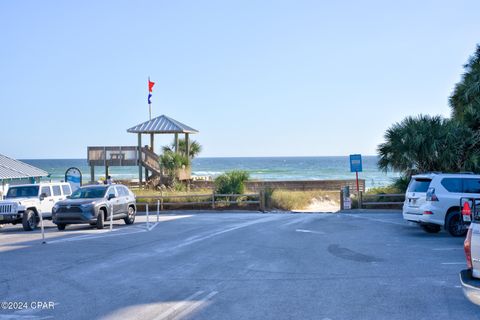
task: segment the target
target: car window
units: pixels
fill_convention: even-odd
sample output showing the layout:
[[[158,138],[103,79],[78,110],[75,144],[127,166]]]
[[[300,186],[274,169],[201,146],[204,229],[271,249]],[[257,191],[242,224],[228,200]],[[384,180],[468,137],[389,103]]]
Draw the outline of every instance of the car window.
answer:
[[[463,189],[462,184],[462,179],[460,178],[444,178],[441,182],[442,185],[447,191],[457,193],[461,193]]]
[[[427,192],[431,182],[431,179],[427,178],[413,178],[410,183],[409,187],[408,188],[408,192]]]
[[[71,190],[69,185],[62,185],[62,190],[64,195],[69,195],[71,194]]]
[[[103,198],[105,195],[106,191],[106,187],[102,186],[97,186],[99,187],[82,187],[76,190],[71,194],[70,198],[73,199],[84,199],[99,198]]]
[[[125,194],[125,196],[130,196],[130,192],[129,191],[126,187],[122,187],[123,190]]]
[[[41,194],[43,194],[47,197],[50,197],[52,195],[51,190],[49,186],[43,186],[41,189]]]
[[[54,185],[53,187],[52,185],[53,195],[56,196],[61,196],[61,190],[60,186],[56,185]]]
[[[117,193],[119,197],[125,196],[124,195],[123,191],[121,187],[117,186],[118,187],[115,187]]]
[[[480,193],[480,179],[464,179],[463,184],[463,192],[466,193]]]
[[[109,188],[107,192],[107,198],[111,196],[109,195],[115,195],[113,196],[117,195],[115,193],[115,188],[111,187],[113,188]]]
[[[8,190],[6,197],[7,199],[10,198],[31,197],[38,197],[39,186],[22,186],[20,187],[10,187]]]

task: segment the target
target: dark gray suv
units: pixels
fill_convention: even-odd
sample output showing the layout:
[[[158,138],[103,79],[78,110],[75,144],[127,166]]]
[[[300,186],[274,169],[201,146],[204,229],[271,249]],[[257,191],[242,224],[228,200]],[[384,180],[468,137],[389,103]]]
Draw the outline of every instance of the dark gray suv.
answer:
[[[94,185],[81,187],[72,193],[66,200],[57,202],[52,210],[52,219],[59,230],[64,230],[68,224],[81,224],[88,223],[98,229],[103,229],[105,221],[108,221],[112,215],[113,220],[124,219],[126,224],[133,224],[135,219],[136,209],[136,201],[135,196],[126,186],[115,184],[113,185]]]

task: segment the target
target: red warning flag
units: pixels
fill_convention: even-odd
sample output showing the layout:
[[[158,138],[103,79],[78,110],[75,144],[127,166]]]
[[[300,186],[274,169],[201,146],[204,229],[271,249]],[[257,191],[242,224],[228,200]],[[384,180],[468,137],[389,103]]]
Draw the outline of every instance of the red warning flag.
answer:
[[[150,80],[149,78],[148,83],[149,92],[152,92],[153,87],[155,83],[155,82],[150,81]]]

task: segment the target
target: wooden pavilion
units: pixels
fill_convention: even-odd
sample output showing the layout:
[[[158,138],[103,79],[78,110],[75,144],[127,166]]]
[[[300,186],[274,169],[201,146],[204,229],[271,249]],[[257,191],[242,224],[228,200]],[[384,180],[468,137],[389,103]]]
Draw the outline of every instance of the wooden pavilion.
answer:
[[[139,124],[128,129],[127,132],[137,134],[138,138],[138,146],[119,146],[97,147],[88,147],[88,160],[91,170],[91,181],[94,181],[94,166],[105,166],[105,176],[108,176],[108,171],[110,166],[138,166],[139,182],[140,187],[143,183],[143,171],[145,171],[145,180],[149,179],[149,171],[151,174],[150,178],[159,176],[162,177],[162,171],[159,162],[159,155],[155,153],[154,146],[155,135],[160,134],[173,134],[175,143],[175,152],[179,152],[179,134],[185,135],[186,150],[188,155],[190,150],[190,134],[197,134],[199,131],[165,115],[161,115],[148,121]],[[142,135],[148,135],[150,138],[150,145],[142,146]],[[190,170],[189,173],[179,178],[182,180],[190,179]]]

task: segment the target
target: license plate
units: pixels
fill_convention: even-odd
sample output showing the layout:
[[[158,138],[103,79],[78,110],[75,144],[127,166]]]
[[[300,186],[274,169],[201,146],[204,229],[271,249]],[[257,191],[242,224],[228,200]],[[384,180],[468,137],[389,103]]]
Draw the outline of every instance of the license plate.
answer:
[[[471,216],[469,215],[463,215],[463,220],[467,222],[471,222]]]

